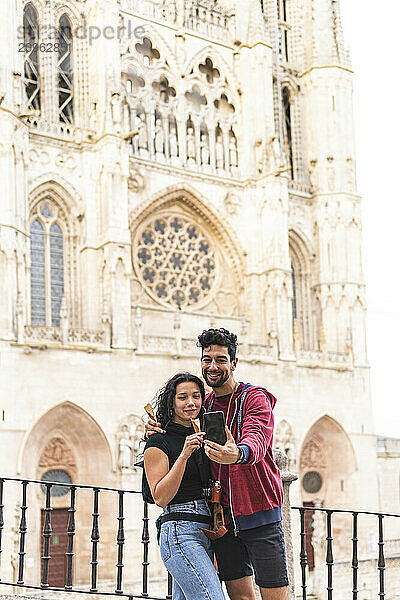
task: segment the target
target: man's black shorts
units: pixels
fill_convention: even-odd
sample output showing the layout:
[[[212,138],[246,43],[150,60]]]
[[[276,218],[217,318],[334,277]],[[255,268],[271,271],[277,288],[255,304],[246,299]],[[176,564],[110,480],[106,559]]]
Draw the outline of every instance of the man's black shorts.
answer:
[[[218,565],[220,578],[224,581],[230,581],[252,575],[254,570],[256,584],[263,588],[277,588],[287,586],[288,582],[284,538],[281,521],[246,530],[239,531],[236,537],[233,533],[232,522],[228,526],[228,532],[221,538],[214,541],[213,545]]]

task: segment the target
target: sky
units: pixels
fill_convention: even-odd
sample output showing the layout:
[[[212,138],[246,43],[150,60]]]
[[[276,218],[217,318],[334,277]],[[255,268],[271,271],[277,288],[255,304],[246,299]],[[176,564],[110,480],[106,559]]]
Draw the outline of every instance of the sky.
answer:
[[[400,372],[400,360],[397,352],[400,346],[400,310],[399,306],[400,290],[399,256],[400,224],[400,195],[398,183],[400,172],[399,154],[400,134],[400,102],[398,77],[400,4],[397,0],[391,0],[382,4],[382,11],[376,3],[363,0],[341,0],[342,21],[346,43],[349,47],[354,71],[354,104],[358,190],[362,197],[364,274],[367,286],[367,348],[371,371],[371,388],[376,434],[400,438],[400,386],[396,375]]]

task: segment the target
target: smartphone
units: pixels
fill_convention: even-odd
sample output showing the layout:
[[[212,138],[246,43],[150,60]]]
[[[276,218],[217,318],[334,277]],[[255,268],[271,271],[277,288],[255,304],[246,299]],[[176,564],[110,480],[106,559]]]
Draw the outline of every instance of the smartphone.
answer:
[[[206,412],[203,417],[204,429],[206,433],[206,439],[217,443],[221,445],[225,444],[227,440],[225,429],[225,425],[224,414],[222,411],[216,411],[212,412]]]

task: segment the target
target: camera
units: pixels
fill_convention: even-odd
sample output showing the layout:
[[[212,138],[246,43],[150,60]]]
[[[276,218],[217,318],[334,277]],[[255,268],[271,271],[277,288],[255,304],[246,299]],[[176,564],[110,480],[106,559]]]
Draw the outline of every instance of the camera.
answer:
[[[213,490],[215,482],[213,480],[209,480],[206,486],[202,488],[202,498],[206,500],[211,501],[213,493]]]

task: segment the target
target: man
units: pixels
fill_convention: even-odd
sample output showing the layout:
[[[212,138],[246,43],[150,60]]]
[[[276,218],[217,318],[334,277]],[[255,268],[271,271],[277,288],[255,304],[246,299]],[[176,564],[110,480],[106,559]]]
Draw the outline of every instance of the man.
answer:
[[[227,441],[223,447],[211,441],[205,441],[205,452],[210,459],[213,479],[221,482],[222,488],[221,502],[229,520],[227,533],[213,543],[220,576],[225,583],[231,600],[256,600],[252,580],[253,570],[263,600],[286,600],[288,584],[284,542],[281,520],[281,509],[283,498],[282,486],[279,471],[273,460],[272,442],[274,421],[272,411],[277,400],[264,388],[234,381],[234,373],[238,360],[236,356],[237,346],[237,336],[222,328],[205,330],[198,338],[198,345],[202,348],[201,365],[203,378],[213,391],[206,396],[206,406],[209,411],[223,411],[227,428]],[[149,433],[158,429],[151,421],[146,427]]]

